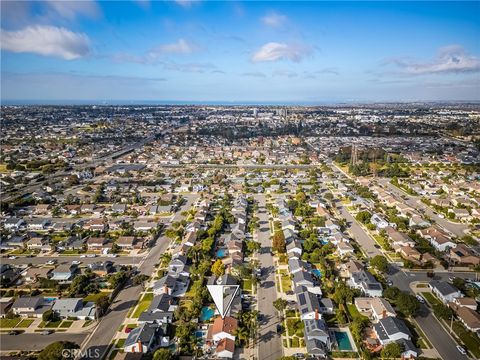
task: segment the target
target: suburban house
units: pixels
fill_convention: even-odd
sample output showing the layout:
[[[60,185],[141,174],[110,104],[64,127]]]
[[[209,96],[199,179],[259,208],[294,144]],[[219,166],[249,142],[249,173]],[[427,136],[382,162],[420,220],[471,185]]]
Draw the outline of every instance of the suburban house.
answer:
[[[355,288],[360,289],[364,295],[372,297],[381,297],[383,292],[383,288],[380,282],[377,281],[373,275],[369,272],[365,270],[363,270],[353,273],[350,282],[351,286]]]
[[[384,229],[389,226],[389,223],[385,220],[378,214],[373,214],[369,222],[376,226],[377,229]]]
[[[116,240],[116,244],[123,250],[133,250],[136,246],[137,242],[137,238],[133,236],[121,236]]]
[[[324,344],[326,349],[331,350],[331,340],[326,322],[322,319],[307,319],[309,320],[304,320],[304,324],[305,338],[306,341],[311,340],[316,340],[320,341]]]
[[[383,298],[379,297],[372,297],[374,298],[366,297],[358,297],[354,299],[354,303],[357,308],[359,312],[368,317],[372,320],[377,321],[386,318],[390,316],[395,317],[396,313],[390,303]]]
[[[456,248],[451,248],[449,251],[450,260],[457,264],[464,265],[476,265],[480,264],[480,257],[476,255],[470,248],[463,244],[457,244]]]
[[[138,327],[132,330],[125,341],[124,346],[124,352],[145,353],[151,352],[158,347],[167,347],[169,344],[169,339],[164,333],[163,329],[159,325],[155,324],[143,323]]]
[[[69,264],[67,263],[65,264],[61,264],[57,266],[53,271],[52,269],[52,275],[51,280],[54,280],[59,282],[64,283],[71,281],[75,276],[77,272],[78,268],[78,266],[73,264]]]
[[[379,341],[383,346],[391,342],[396,342],[402,339],[407,340],[411,340],[411,334],[408,328],[403,321],[396,317],[388,317],[381,319],[377,323],[373,325],[373,329]]]
[[[301,286],[303,286],[307,288],[309,292],[316,293],[314,294],[322,295],[322,292],[320,286],[318,286],[317,282],[313,278],[310,272],[302,271],[300,271],[293,274],[293,281],[296,287]]]
[[[464,296],[462,292],[455,287],[449,283],[444,281],[433,280],[429,282],[429,286],[432,291],[444,304],[449,304],[447,303],[452,302],[457,298],[459,298]]]
[[[81,320],[91,320],[95,319],[96,315],[96,307],[94,302],[87,302],[84,306],[82,298],[67,298],[65,299],[57,299],[53,305],[52,310],[58,314],[62,318],[73,317],[77,318]]]
[[[320,298],[318,295],[311,292],[304,286],[299,286],[295,288],[297,300],[298,308],[300,315],[301,320],[313,319],[317,320],[321,318],[321,309]]]
[[[170,295],[166,294],[162,294],[154,297],[149,307],[146,311],[142,312],[138,320],[139,322],[143,322],[163,324],[167,324],[172,322],[174,312],[177,307],[177,303],[174,298]]]
[[[455,248],[457,244],[450,239],[447,234],[440,230],[436,227],[433,226],[425,229],[417,230],[417,234],[428,240],[435,249],[443,252],[449,250],[447,249]]]
[[[86,241],[88,250],[93,251],[102,251],[104,247],[104,245],[109,241],[104,237],[91,237]]]
[[[464,324],[467,329],[473,332],[477,332],[480,331],[480,314],[474,310],[468,307],[461,307],[457,310],[456,314],[459,320]]]
[[[233,358],[234,353],[235,349],[235,341],[229,338],[224,338],[218,342],[217,346],[215,350],[215,353],[218,358]]]
[[[43,297],[33,297],[27,296],[25,297],[21,297],[16,300],[15,301],[12,306],[11,309],[15,314],[24,317],[36,317],[38,318],[42,316],[45,311],[51,309],[52,304],[44,299]]]
[[[215,344],[217,344],[223,339],[229,339],[235,342],[235,337],[236,331],[238,327],[238,323],[237,319],[229,316],[224,316],[226,317],[222,319],[219,315],[214,320],[213,324],[209,327],[207,335],[207,341],[211,341]]]

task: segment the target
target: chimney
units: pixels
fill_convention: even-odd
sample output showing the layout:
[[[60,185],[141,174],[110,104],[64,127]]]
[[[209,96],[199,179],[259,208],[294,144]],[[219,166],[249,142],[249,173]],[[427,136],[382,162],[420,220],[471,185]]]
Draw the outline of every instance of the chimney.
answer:
[[[385,308],[382,313],[382,317],[385,318],[387,317],[387,314]]]
[[[319,316],[318,309],[315,309],[315,320],[319,320]]]
[[[142,346],[142,342],[140,341],[137,342],[139,352],[142,353],[143,351]]]
[[[164,284],[163,291],[165,294],[169,294],[168,289],[169,288],[165,285]]]

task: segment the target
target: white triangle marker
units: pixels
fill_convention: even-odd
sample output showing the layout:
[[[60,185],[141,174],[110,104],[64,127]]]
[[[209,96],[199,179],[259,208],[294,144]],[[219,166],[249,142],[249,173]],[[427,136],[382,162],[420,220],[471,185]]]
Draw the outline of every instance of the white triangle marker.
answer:
[[[207,288],[211,295],[216,307],[220,314],[223,319],[230,308],[235,297],[239,289],[240,285],[207,285]]]

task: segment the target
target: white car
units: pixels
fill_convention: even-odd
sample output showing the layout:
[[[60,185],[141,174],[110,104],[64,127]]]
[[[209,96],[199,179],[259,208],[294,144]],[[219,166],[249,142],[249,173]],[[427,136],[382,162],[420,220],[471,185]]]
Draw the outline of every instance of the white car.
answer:
[[[9,259],[13,260],[18,258],[16,257],[18,256],[9,256]]]
[[[56,264],[57,261],[55,260],[50,260],[45,264],[49,265],[53,265]]]
[[[463,355],[466,355],[466,351],[462,346],[458,345],[456,347],[459,352]]]
[[[423,304],[425,303],[425,299],[420,295],[416,295],[416,299],[421,303]]]
[[[83,262],[76,260],[75,260],[71,262],[73,263],[71,264],[75,265],[79,265]]]

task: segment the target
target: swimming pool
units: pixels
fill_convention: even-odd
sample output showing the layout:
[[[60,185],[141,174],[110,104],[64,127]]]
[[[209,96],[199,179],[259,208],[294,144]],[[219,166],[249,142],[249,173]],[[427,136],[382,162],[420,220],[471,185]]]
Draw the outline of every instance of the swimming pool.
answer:
[[[352,345],[351,345],[349,337],[347,333],[345,332],[338,331],[334,331],[335,336],[338,346],[339,350],[344,351],[352,351],[353,349]]]
[[[203,321],[207,321],[211,319],[214,315],[214,309],[207,307],[203,307],[201,310],[200,316],[200,320]]]
[[[315,269],[311,270],[312,274],[319,278],[321,278],[322,273],[321,272],[319,269]]]
[[[225,257],[226,250],[225,248],[221,248],[217,250],[216,255],[217,258],[221,258]]]

